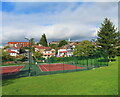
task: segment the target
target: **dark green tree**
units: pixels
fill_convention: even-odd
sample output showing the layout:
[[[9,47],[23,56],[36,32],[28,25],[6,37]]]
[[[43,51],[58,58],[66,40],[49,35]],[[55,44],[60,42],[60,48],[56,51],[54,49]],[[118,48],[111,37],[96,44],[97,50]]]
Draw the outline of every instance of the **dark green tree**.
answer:
[[[38,44],[40,44],[44,46],[48,47],[46,36],[47,35],[43,34]]]
[[[4,49],[6,49],[11,48],[9,46],[5,46]]]
[[[29,50],[29,47],[25,46],[26,47],[21,47],[19,50],[19,54],[26,53],[26,50]]]
[[[39,52],[35,52],[33,53],[34,57],[38,58],[42,58],[43,54]]]
[[[31,41],[31,46],[35,44],[34,38],[32,38]]]
[[[2,61],[4,62],[7,61],[11,61],[15,60],[15,57],[14,56],[10,56],[10,55],[6,50],[5,52],[2,48],[2,55],[1,53],[0,57],[2,57]]]
[[[91,55],[94,51],[95,50],[95,46],[91,41],[85,40],[81,42],[80,43],[80,44],[76,46],[73,54],[76,56],[87,56]]]
[[[54,49],[58,47],[58,44],[51,44],[48,46]]]
[[[68,44],[65,40],[61,40],[59,43],[58,47],[62,47],[64,45]]]
[[[120,56],[120,32],[118,32],[117,45],[116,47],[117,51],[117,56]]]
[[[110,61],[111,61],[111,59],[115,57],[116,53],[116,47],[115,49],[116,45],[116,44],[118,40],[118,34],[117,30],[113,24],[110,20],[111,19],[105,18],[104,22],[102,23],[101,24],[100,30],[98,31],[97,44],[100,50],[101,48],[104,52],[105,50],[105,54],[106,52],[108,56]]]

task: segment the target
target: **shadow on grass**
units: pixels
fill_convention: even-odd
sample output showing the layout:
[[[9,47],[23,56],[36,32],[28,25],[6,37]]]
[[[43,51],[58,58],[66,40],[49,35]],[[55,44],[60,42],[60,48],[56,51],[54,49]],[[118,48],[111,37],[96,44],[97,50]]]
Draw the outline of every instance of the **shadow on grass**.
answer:
[[[17,78],[23,77],[27,77],[28,75],[28,70],[23,70],[16,73],[6,74],[4,74],[2,76],[2,86],[5,86],[13,83],[13,81]]]
[[[8,79],[17,78],[24,77],[28,76],[28,70],[23,70],[16,73],[6,74],[4,74],[2,75],[2,79]]]
[[[4,79],[6,80],[2,80],[2,86],[5,86],[13,83],[13,80]]]

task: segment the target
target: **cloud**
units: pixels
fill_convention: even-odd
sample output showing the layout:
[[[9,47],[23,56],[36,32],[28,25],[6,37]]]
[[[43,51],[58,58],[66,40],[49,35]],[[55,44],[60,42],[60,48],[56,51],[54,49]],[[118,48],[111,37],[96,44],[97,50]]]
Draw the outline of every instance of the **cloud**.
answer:
[[[34,7],[36,5],[28,5],[28,8],[26,3],[25,2],[26,6],[25,8],[21,8],[21,7],[19,4],[15,5],[15,10],[12,12],[3,12],[3,40],[4,42],[9,41],[24,41],[24,37],[29,36],[29,37],[33,37],[38,40],[39,40],[42,34],[44,33],[46,34],[48,39],[51,40],[58,39],[68,39],[69,37],[73,39],[74,40],[82,40],[86,39],[91,40],[91,39],[96,37],[97,33],[97,31],[99,28],[101,21],[102,23],[105,17],[106,17],[110,18],[113,23],[117,26],[118,19],[117,10],[117,3],[99,3],[95,2],[97,3],[83,3],[77,6],[75,3],[69,3],[69,5],[61,11],[51,13],[47,12],[43,13],[44,12],[26,13],[18,13],[20,11],[28,10],[28,11],[33,8],[38,8],[38,6]],[[58,5],[54,7],[52,5],[52,9],[54,9],[55,7],[59,7],[57,9],[61,8],[62,6],[58,4]],[[47,7],[50,8],[51,8],[51,6]],[[41,3],[39,4],[38,5],[40,6]],[[42,6],[46,6],[45,5],[41,5]],[[23,3],[22,3],[23,5],[25,4]],[[75,8],[74,10],[72,9]]]

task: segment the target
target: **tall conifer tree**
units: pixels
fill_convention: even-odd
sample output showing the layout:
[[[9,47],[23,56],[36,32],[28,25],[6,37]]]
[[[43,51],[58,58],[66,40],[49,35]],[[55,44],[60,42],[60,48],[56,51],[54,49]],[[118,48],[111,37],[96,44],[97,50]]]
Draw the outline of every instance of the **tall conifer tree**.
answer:
[[[44,46],[48,47],[46,36],[47,35],[43,34],[39,42],[39,44],[43,45]]]
[[[101,24],[100,30],[98,31],[97,44],[100,48],[100,50],[101,48],[104,52],[105,50],[108,55],[111,62],[111,58],[114,58],[116,54],[116,47],[115,49],[116,45],[118,34],[117,30],[113,24],[110,20],[111,19],[105,18],[104,22],[102,23]]]

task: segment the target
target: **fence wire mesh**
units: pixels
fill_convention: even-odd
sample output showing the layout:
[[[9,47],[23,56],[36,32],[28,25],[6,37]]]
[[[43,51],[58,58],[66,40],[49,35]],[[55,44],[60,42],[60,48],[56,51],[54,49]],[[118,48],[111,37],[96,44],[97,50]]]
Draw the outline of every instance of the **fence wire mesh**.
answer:
[[[55,57],[51,57],[40,61],[44,61],[42,62],[38,62],[35,60],[32,61],[32,64],[26,63],[21,64],[23,65],[8,66],[4,66],[0,67],[1,70],[2,68],[2,73],[1,71],[2,77],[3,79],[10,78],[17,78],[22,77],[33,76],[46,75],[60,73],[73,72],[78,71],[89,70],[95,68],[96,68],[104,66],[108,66],[108,58],[107,54],[103,54],[103,52],[99,52],[99,53],[93,55],[85,56],[80,56],[64,57],[59,58]],[[21,68],[19,67],[22,66]],[[38,58],[37,60],[39,60]]]

